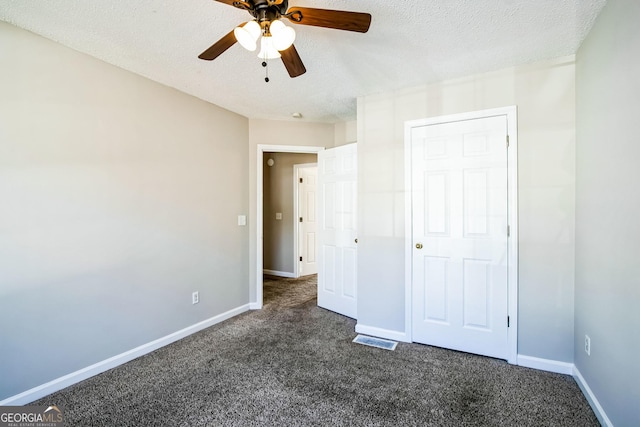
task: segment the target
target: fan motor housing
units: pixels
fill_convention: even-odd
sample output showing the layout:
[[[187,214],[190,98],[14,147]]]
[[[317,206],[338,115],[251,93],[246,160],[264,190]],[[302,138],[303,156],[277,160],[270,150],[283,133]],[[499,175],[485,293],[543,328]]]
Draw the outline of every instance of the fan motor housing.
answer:
[[[282,3],[277,4],[269,0],[254,0],[247,2],[253,6],[248,10],[251,14],[260,24],[264,26],[264,24],[278,19],[287,12],[288,4],[288,0],[282,0]]]

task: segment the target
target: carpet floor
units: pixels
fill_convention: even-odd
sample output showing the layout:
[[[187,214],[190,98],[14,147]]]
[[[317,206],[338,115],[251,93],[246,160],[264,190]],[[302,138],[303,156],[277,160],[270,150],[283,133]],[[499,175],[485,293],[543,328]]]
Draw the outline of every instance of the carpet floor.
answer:
[[[400,343],[394,352],[353,343],[355,321],[316,307],[315,276],[295,280],[264,277],[264,309],[246,313],[204,330],[133,361],[43,398],[33,404],[44,405],[57,404],[63,411],[67,426],[486,426],[599,426],[598,421],[572,377],[509,365],[504,361],[417,344]]]

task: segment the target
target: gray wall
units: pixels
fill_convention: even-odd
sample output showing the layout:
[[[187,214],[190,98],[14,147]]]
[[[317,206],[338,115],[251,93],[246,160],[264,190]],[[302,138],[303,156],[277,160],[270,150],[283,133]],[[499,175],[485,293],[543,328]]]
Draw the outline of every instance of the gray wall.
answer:
[[[1,400],[248,303],[249,299],[248,227],[237,227],[237,215],[248,212],[248,119],[61,46],[0,21],[0,396]],[[200,291],[200,304],[191,305],[191,291]]]
[[[294,193],[294,164],[317,163],[317,154],[278,153],[264,154],[263,169],[263,198],[264,202],[263,213],[263,269],[294,274]],[[270,157],[276,162],[270,167],[266,164]],[[277,211],[282,213],[282,220],[275,220]]]
[[[575,66],[573,57],[568,57],[395,92],[364,97],[358,100],[358,235],[358,323],[365,326],[401,332],[405,332],[405,230],[404,121],[513,105],[518,106],[519,233],[519,323],[518,354],[569,363],[573,361],[574,234],[575,160]]]
[[[640,426],[640,368],[637,363],[640,352],[640,263],[637,258],[640,253],[640,166],[640,81],[640,2],[633,0],[610,0],[603,10],[590,34],[577,54],[577,183],[575,330],[575,364],[615,426]],[[584,334],[591,337],[591,356],[584,352]]]

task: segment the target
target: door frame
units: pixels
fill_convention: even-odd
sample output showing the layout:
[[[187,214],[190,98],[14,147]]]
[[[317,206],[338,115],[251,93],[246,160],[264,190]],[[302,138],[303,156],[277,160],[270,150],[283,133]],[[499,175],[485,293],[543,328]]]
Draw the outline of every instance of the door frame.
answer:
[[[507,253],[508,270],[507,274],[508,288],[507,311],[509,318],[508,339],[508,363],[517,364],[518,305],[518,196],[517,149],[518,145],[517,122],[517,106],[506,107],[414,120],[405,122],[404,146],[405,152],[404,166],[405,170],[405,318],[406,335],[409,342],[413,342],[413,324],[412,320],[413,302],[412,261],[412,173],[411,132],[413,128],[418,127],[499,116],[507,116],[507,134],[509,141],[507,156],[507,215],[510,231],[507,243]]]
[[[255,266],[256,280],[255,291],[256,299],[255,303],[251,303],[251,309],[262,309],[263,305],[263,220],[264,201],[263,174],[264,153],[302,153],[317,154],[321,151],[325,150],[325,147],[313,146],[266,145],[257,144],[257,156],[256,167],[257,171],[256,204],[256,216],[255,220],[256,228],[256,261]]]
[[[293,164],[293,200],[294,214],[293,212],[294,220],[293,226],[294,248],[294,278],[300,278],[300,265],[299,258],[301,250],[299,239],[299,222],[294,219],[300,217],[299,183],[300,175],[300,169],[313,167],[317,167],[318,163]],[[317,196],[316,199],[316,212],[318,208],[317,201]]]

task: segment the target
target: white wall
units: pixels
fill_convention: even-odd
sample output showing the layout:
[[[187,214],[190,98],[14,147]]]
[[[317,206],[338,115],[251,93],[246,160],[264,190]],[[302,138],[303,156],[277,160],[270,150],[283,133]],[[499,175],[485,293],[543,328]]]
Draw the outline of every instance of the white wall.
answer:
[[[637,363],[640,352],[640,263],[637,258],[640,253],[640,190],[639,144],[640,126],[640,26],[640,2],[633,0],[610,0],[598,18],[594,27],[577,54],[577,171],[575,364],[613,424],[617,426],[640,426],[640,368]],[[591,356],[584,352],[584,338],[587,333],[591,339]]]
[[[327,123],[317,123],[302,121],[276,121],[257,119],[250,119],[249,124],[249,183],[250,187],[249,198],[250,213],[248,219],[250,227],[250,263],[251,267],[250,278],[251,301],[255,303],[257,298],[256,292],[257,274],[255,267],[257,263],[256,254],[257,243],[256,235],[257,201],[257,145],[277,145],[323,147],[327,148],[334,147],[335,125]]]
[[[242,117],[64,47],[0,21],[0,400],[149,342],[249,302],[248,227],[237,227],[237,215],[248,212],[248,120]],[[191,291],[200,291],[200,304],[191,305]]]
[[[404,121],[513,105],[518,106],[519,132],[519,219],[520,229],[519,252],[519,354],[566,362],[573,361],[574,226],[575,80],[575,66],[573,56],[390,93],[363,97],[358,100],[358,158],[359,166],[358,323],[364,326],[405,332],[405,283],[404,270],[405,232]]]

